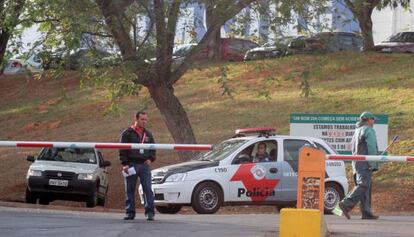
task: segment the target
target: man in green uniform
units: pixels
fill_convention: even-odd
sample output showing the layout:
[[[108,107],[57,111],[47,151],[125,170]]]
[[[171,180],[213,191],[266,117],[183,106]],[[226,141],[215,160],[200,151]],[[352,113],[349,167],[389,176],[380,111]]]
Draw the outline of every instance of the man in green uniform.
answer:
[[[353,161],[352,164],[355,186],[351,193],[339,203],[339,207],[347,219],[350,219],[349,211],[359,202],[362,214],[362,219],[377,219],[380,217],[371,213],[371,194],[372,172],[378,169],[378,165],[376,162],[358,161]],[[356,129],[352,141],[352,151],[353,155],[378,155],[378,150],[375,130],[373,128],[376,118],[371,112],[363,112],[360,116],[360,120],[356,125]]]

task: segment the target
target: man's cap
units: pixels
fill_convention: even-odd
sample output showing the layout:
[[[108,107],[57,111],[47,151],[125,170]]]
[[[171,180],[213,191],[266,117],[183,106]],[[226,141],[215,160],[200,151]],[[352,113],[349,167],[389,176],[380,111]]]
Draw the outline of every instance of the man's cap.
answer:
[[[360,118],[360,120],[368,119],[371,118],[375,120],[378,120],[378,118],[374,116],[374,114],[370,112],[366,111],[362,113],[359,118]]]

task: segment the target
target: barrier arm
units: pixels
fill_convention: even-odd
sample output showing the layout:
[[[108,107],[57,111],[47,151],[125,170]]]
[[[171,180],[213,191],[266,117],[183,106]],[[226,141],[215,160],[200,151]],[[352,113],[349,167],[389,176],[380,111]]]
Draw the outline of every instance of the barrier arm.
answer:
[[[333,160],[354,161],[366,161],[385,162],[414,162],[414,156],[392,156],[376,155],[378,156],[370,155],[326,155],[326,159],[329,160]]]
[[[0,141],[0,147],[27,147],[25,148],[34,147],[65,148],[86,148],[109,149],[132,149],[165,150],[212,150],[214,146],[207,144],[153,144],[131,143],[105,143],[83,142],[61,142],[39,141]]]

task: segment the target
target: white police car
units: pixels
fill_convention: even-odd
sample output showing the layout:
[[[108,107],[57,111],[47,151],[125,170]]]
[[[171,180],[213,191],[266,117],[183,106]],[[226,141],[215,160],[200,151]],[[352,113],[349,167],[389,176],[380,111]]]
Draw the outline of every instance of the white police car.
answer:
[[[255,128],[253,129],[242,129],[236,130],[236,136],[215,145],[213,150],[206,153],[195,160],[159,168],[152,171],[152,185],[154,192],[156,209],[161,213],[177,213],[183,205],[191,205],[198,214],[211,214],[217,212],[222,205],[256,204],[273,204],[282,207],[295,205],[297,196],[298,151],[306,144],[310,144],[322,149],[328,154],[336,154],[335,150],[328,144],[321,139],[309,137],[282,136],[271,134],[274,130],[270,128]],[[335,206],[344,196],[348,191],[348,184],[345,171],[344,161],[326,161],[325,194],[325,212],[331,212]],[[253,158],[257,152],[259,143],[265,143],[267,152],[270,158],[265,162],[253,163]],[[143,201],[141,186],[139,192]]]

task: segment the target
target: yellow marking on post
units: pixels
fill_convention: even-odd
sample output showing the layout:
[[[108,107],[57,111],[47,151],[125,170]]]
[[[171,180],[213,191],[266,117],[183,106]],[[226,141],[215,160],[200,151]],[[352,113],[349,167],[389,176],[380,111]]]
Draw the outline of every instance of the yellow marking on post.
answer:
[[[326,227],[323,218],[323,214],[319,210],[313,209],[294,209],[286,208],[281,210],[280,219],[280,237],[322,237],[326,236]]]

